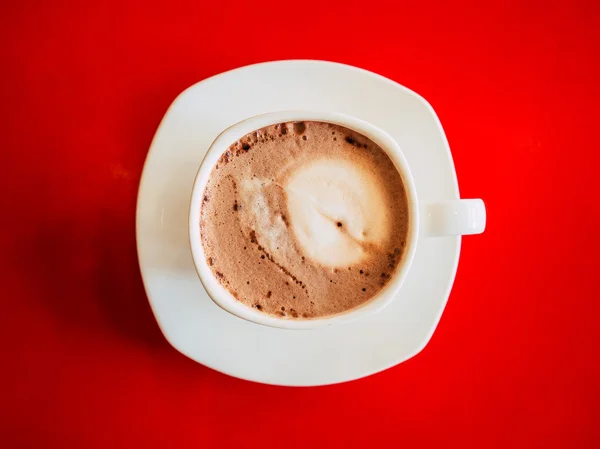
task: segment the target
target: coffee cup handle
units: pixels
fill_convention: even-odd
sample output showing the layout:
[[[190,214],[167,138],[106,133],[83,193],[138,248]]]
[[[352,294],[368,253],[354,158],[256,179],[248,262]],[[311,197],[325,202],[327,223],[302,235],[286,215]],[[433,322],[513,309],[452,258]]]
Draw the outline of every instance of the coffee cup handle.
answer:
[[[423,237],[435,237],[480,234],[485,230],[486,224],[486,210],[484,202],[480,199],[462,199],[458,200],[428,201],[420,201],[420,235]]]

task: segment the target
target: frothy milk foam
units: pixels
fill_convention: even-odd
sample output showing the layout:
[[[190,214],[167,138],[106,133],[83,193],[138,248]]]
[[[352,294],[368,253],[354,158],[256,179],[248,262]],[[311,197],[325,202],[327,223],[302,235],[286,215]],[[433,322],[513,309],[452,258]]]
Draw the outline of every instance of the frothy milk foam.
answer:
[[[303,250],[313,260],[325,266],[337,267],[358,263],[364,255],[363,243],[369,242],[375,244],[383,242],[389,230],[389,222],[379,183],[372,173],[361,171],[350,162],[339,159],[322,159],[299,168],[291,177],[285,187],[288,197],[288,208],[292,225]]]
[[[200,232],[207,261],[214,274],[236,299],[267,314],[294,319],[306,319],[334,315],[357,307],[368,301],[385,286],[403,255],[408,227],[408,207],[401,176],[383,150],[366,137],[343,127],[319,122],[280,123],[255,131],[236,142],[224,153],[214,168],[205,190],[202,204]]]

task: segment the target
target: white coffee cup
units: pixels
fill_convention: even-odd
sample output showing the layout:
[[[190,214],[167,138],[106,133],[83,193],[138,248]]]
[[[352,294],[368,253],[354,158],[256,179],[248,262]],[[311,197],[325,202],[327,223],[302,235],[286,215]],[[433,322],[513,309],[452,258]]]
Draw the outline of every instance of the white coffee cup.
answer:
[[[365,315],[378,312],[397,297],[402,284],[410,269],[416,251],[418,239],[483,233],[486,223],[486,211],[482,199],[468,199],[419,202],[410,168],[396,141],[384,131],[369,123],[356,117],[334,112],[284,111],[255,116],[242,121],[224,130],[211,145],[199,169],[193,185],[189,219],[190,244],[194,263],[200,279],[210,297],[219,307],[238,317],[258,324],[289,329],[307,329],[354,320]],[[200,235],[200,213],[204,190],[213,168],[229,146],[244,136],[258,129],[274,124],[295,121],[317,121],[339,125],[353,130],[369,138],[385,151],[401,174],[408,199],[409,225],[405,252],[393,276],[382,290],[364,305],[335,316],[302,320],[267,315],[236,300],[216,279],[207,263]]]

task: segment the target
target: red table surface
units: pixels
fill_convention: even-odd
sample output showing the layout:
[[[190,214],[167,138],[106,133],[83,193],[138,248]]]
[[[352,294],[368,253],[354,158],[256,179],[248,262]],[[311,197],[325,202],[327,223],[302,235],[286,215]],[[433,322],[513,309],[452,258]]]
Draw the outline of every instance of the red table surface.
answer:
[[[7,0],[0,5],[2,154],[1,289],[0,448],[257,447],[600,448],[599,289],[599,215],[600,1],[545,2],[440,2],[318,1],[290,2],[112,1],[96,2]],[[225,376],[185,358],[165,341],[152,315],[141,281],[136,255],[134,221],[138,182],[151,139],[170,102],[187,86],[220,72],[255,62],[292,58],[322,59],[354,64],[396,80],[423,95],[435,108],[445,128],[454,156],[462,197],[482,197],[488,206],[488,227],[484,235],[464,239],[459,269],[449,302],[436,333],[424,351],[406,363],[364,379],[330,387],[290,388],[261,385]]]

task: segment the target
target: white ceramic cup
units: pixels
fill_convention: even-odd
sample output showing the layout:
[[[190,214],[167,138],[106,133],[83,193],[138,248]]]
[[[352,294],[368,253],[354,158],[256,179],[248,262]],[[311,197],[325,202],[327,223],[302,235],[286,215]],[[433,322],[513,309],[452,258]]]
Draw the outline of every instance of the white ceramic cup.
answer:
[[[200,279],[211,299],[224,310],[242,319],[267,326],[291,329],[307,329],[349,321],[379,311],[396,298],[411,266],[419,239],[483,233],[486,222],[486,211],[482,199],[467,199],[433,202],[419,202],[410,168],[396,141],[384,131],[369,123],[356,117],[334,112],[283,111],[254,116],[225,129],[213,142],[200,166],[193,186],[189,219],[190,244],[194,263]],[[274,124],[295,121],[318,121],[339,125],[353,130],[369,138],[383,149],[394,163],[402,177],[408,199],[409,227],[404,255],[391,279],[381,291],[365,304],[349,311],[334,316],[304,320],[270,316],[239,302],[215,278],[206,260],[200,236],[200,211],[205,188],[213,168],[222,154],[236,141],[255,130]]]

